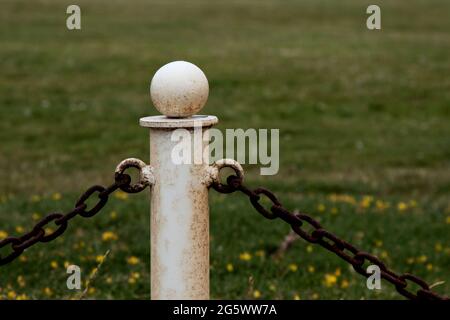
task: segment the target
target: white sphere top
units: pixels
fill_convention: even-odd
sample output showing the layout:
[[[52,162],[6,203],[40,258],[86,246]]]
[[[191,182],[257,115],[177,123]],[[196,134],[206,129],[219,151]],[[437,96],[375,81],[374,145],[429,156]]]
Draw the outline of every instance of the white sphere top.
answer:
[[[176,118],[183,117],[189,117],[195,114],[203,108],[208,98],[209,90],[208,80],[202,70],[195,65],[185,61],[175,61],[162,66],[155,74],[152,79],[150,86],[150,91],[151,99],[156,109],[164,115],[168,117],[172,117]]]

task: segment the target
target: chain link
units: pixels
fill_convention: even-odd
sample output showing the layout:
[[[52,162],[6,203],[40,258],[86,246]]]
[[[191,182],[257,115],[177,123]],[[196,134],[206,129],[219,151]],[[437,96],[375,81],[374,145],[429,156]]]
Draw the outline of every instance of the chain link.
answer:
[[[263,188],[259,188],[251,190],[244,186],[242,177],[232,175],[227,178],[227,184],[225,185],[218,183],[212,185],[215,190],[221,193],[231,193],[238,190],[248,196],[251,203],[256,210],[264,217],[271,220],[278,218],[286,222],[291,226],[292,230],[305,240],[311,243],[319,245],[332,252],[350,264],[356,272],[366,277],[370,276],[364,267],[366,262],[376,265],[380,268],[381,277],[395,286],[396,290],[405,297],[412,300],[449,300],[449,298],[441,296],[430,290],[430,286],[422,279],[409,273],[399,275],[391,270],[379,259],[375,256],[360,250],[346,241],[341,239],[323,228],[319,222],[310,216],[301,213],[295,214],[284,208],[277,198],[270,190]],[[272,204],[269,210],[260,203],[262,194],[268,198]],[[408,289],[408,281],[414,283],[421,287],[415,293]],[[305,224],[312,228],[311,233],[303,228]]]
[[[0,250],[10,244],[11,252],[4,257],[0,255],[0,266],[7,264],[11,262],[22,254],[26,249],[39,242],[49,242],[60,236],[67,229],[69,221],[78,215],[87,218],[93,217],[105,206],[111,194],[120,188],[126,192],[130,192],[135,193],[140,191],[132,189],[131,182],[131,176],[122,172],[129,167],[135,167],[131,165],[127,165],[119,172],[115,174],[115,180],[113,184],[107,187],[95,185],[86,190],[80,197],[72,210],[64,214],[60,213],[51,213],[38,222],[31,231],[19,237],[8,237],[0,241]],[[97,193],[97,202],[89,211],[86,201],[95,195]],[[51,223],[57,226],[56,230],[47,234],[45,228]]]

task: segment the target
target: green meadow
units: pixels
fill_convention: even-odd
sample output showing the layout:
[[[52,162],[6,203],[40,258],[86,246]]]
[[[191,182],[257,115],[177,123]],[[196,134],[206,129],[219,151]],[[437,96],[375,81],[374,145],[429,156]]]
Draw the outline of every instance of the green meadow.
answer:
[[[46,1],[4,0],[0,5],[0,238],[21,235],[48,213],[70,211],[81,193],[94,184],[109,185],[113,180],[115,166],[124,158],[135,157],[149,161],[148,131],[137,124],[140,117],[157,114],[149,98],[149,82],[157,68],[173,60],[187,60],[201,67],[209,79],[210,95],[203,113],[219,117],[217,128],[280,129],[280,171],[274,176],[261,176],[259,165],[244,165],[246,186],[253,187],[266,186],[276,193],[287,209],[303,211],[317,218],[329,230],[366,251],[377,255],[396,272],[410,272],[424,278],[441,295],[450,293],[450,2],[442,0],[377,1],[382,11],[382,30],[369,32],[366,26],[368,0],[308,0],[154,1],[80,0],[82,30],[68,31],[66,25],[68,1]],[[72,220],[65,234],[53,242],[36,244],[11,264],[0,267],[0,298],[5,299],[150,299],[150,210],[147,191],[133,196],[117,192],[98,216],[88,219],[78,217]],[[389,283],[383,282],[381,290],[368,290],[364,279],[331,253],[300,239],[280,255],[277,251],[290,229],[282,220],[268,221],[258,214],[242,194],[223,195],[210,190],[211,253],[211,299],[402,299]],[[81,291],[67,290],[65,265],[80,265],[83,283]],[[5,256],[10,248],[2,248],[0,255]]]

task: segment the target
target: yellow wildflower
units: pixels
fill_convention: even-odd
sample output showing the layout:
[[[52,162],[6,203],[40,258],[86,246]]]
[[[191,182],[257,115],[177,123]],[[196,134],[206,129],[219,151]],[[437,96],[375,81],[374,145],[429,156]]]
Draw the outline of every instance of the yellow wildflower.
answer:
[[[35,221],[39,220],[41,218],[41,214],[37,213],[33,213],[32,215],[32,219]]]
[[[323,204],[318,204],[317,209],[318,212],[324,212],[326,209],[325,205]]]
[[[127,193],[120,190],[118,191],[113,195],[118,199],[122,200],[126,200],[128,199],[128,195]]]
[[[58,201],[62,198],[62,195],[58,192],[57,192],[53,194],[51,198],[53,199],[51,200]]]
[[[21,275],[20,274],[17,278],[17,283],[18,283],[20,287],[25,287],[26,283],[24,277]]]
[[[429,262],[426,266],[426,268],[428,271],[432,271],[433,269],[433,265],[430,263]]]
[[[336,277],[339,277],[341,274],[341,269],[339,268],[337,268],[334,274],[335,274]]]
[[[226,265],[226,270],[229,272],[233,272],[234,270],[233,264],[229,263]]]
[[[17,226],[15,229],[16,232],[19,233],[23,233],[24,232],[24,228],[21,226]]]
[[[247,252],[244,252],[239,255],[239,259],[243,261],[250,261],[252,258],[251,254]]]
[[[295,272],[298,270],[298,266],[296,264],[292,263],[291,265],[290,263],[288,267],[290,271]]]
[[[383,245],[383,241],[381,240],[375,240],[375,246],[378,247],[382,247]]]
[[[110,214],[110,218],[113,220],[115,220],[117,217],[117,212],[116,211],[112,211]]]
[[[107,277],[106,279],[106,283],[109,284],[111,284],[113,280],[112,277]]]
[[[330,287],[336,284],[337,283],[337,279],[336,275],[332,274],[325,274],[325,277],[324,282],[326,287]]]
[[[310,273],[314,273],[315,271],[315,267],[311,265],[310,264],[307,268],[308,272]]]
[[[427,260],[428,258],[426,257],[428,256],[422,255],[418,257],[417,260],[418,263],[425,263]]]
[[[96,290],[94,287],[90,287],[88,290],[88,294],[94,294]]]
[[[403,212],[403,211],[407,210],[408,207],[406,203],[402,202],[399,202],[397,205],[397,209],[399,212]]]
[[[413,264],[414,262],[414,258],[413,258],[409,257],[411,258],[407,258],[406,263],[409,264]]]
[[[28,296],[27,298],[26,294],[21,294],[17,296],[16,299],[17,300],[28,300]]]
[[[55,260],[51,261],[50,265],[52,269],[57,269],[58,268],[58,264],[57,261],[53,261]]]
[[[313,247],[311,245],[307,245],[306,250],[308,253],[312,253],[313,251]]]
[[[375,203],[376,209],[380,211],[383,211],[389,207],[389,204],[388,203],[381,200],[377,200]]]
[[[7,298],[11,300],[16,298],[17,294],[16,295],[15,291],[9,291],[7,294]]]
[[[341,282],[340,288],[341,287],[343,289],[345,289],[349,287],[349,281],[345,279],[344,278]]]
[[[312,299],[315,300],[319,299],[319,294],[317,293],[313,293],[311,296]]]
[[[254,290],[253,292],[253,296],[255,299],[259,299],[261,296],[261,292],[258,290]]]
[[[43,289],[44,294],[48,296],[52,296],[53,292],[49,287],[47,287]]]
[[[102,255],[97,255],[95,259],[97,263],[102,263],[104,260],[104,256]]]
[[[110,231],[107,231],[102,234],[102,240],[106,242],[109,241],[117,240],[118,238],[118,237],[114,232]]]
[[[0,230],[0,240],[8,237],[8,233],[6,231]]]
[[[296,300],[300,300],[301,299],[299,294],[295,293],[297,294],[294,294],[293,299]]]
[[[364,196],[361,201],[360,206],[361,204],[361,207],[365,208],[369,208],[373,200],[373,196]]]
[[[134,256],[129,257],[127,259],[127,263],[131,265],[136,265],[140,263],[140,259]]]

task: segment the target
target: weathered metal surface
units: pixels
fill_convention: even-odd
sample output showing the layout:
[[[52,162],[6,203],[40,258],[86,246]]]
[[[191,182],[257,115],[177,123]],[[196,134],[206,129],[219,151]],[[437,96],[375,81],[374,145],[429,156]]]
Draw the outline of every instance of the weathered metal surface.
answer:
[[[208,186],[204,180],[208,167],[208,163],[194,164],[194,153],[203,151],[208,148],[208,141],[202,139],[202,149],[192,147],[193,152],[190,164],[176,164],[172,158],[172,151],[178,142],[171,139],[173,131],[176,127],[169,129],[164,122],[159,129],[154,124],[161,124],[161,117],[147,117],[141,124],[150,128],[150,161],[154,171],[155,182],[151,194],[151,299],[209,299],[209,223]],[[196,120],[196,125],[200,121],[209,126],[218,119],[214,117],[206,117]],[[178,123],[185,128],[186,123],[185,119],[170,119],[174,123]],[[204,135],[208,135],[208,126],[199,125]],[[193,144],[194,138],[194,128],[188,130]]]
[[[168,117],[188,117],[196,113],[202,109],[208,99],[209,91],[208,81],[203,71],[194,64],[184,61],[174,61],[163,66],[156,72],[151,82],[150,88],[151,98],[156,109]]]

